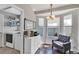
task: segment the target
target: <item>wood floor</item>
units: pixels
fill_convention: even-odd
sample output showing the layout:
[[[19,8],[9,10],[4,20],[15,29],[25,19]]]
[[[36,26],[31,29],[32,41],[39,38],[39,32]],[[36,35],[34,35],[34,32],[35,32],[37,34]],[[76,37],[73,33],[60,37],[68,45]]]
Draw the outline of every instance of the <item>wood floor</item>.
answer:
[[[60,52],[55,48],[52,49],[52,46],[48,44],[44,44],[46,45],[43,45],[37,50],[35,54],[62,54],[64,53]],[[5,47],[4,48],[0,48],[0,54],[19,54],[21,53],[17,50],[11,48]],[[79,53],[75,53],[71,52],[71,53],[68,52],[67,54],[79,54]]]
[[[54,47],[52,50],[52,46],[50,44],[45,44],[37,50],[35,54],[63,54],[63,53],[59,51]],[[69,54],[69,53],[70,52],[66,53]]]
[[[0,48],[0,54],[20,54],[20,52],[14,49],[6,47],[2,48]]]
[[[45,48],[39,48],[36,53],[37,54],[60,54],[57,52],[52,50],[52,48],[48,48],[44,47]]]

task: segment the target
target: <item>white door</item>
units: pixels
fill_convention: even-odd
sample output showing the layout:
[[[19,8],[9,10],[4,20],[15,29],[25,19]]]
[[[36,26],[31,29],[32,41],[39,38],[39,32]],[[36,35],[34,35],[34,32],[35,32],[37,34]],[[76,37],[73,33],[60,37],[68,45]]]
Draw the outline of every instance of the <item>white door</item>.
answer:
[[[0,47],[4,46],[4,33],[3,35],[4,31],[3,33],[4,27],[4,17],[1,13],[0,15]]]
[[[21,35],[19,34],[15,34],[14,37],[14,48],[18,50],[20,50],[20,46],[21,42],[20,44]]]
[[[45,36],[46,30],[46,25],[45,27],[46,21],[45,23],[46,18],[42,17],[40,17],[37,19],[37,23],[36,26],[39,33],[43,40],[42,41],[44,44],[46,41],[46,34]]]

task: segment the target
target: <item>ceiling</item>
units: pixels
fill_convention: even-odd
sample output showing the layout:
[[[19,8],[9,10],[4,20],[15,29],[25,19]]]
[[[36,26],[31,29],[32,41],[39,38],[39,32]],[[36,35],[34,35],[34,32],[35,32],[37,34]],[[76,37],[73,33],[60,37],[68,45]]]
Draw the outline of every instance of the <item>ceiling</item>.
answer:
[[[12,6],[14,5],[10,4],[0,4],[0,10],[10,13],[17,15],[21,15],[21,11],[20,11],[16,8]]]
[[[50,5],[48,4],[30,4],[30,6],[31,6],[33,11],[36,12],[34,11],[38,12],[37,16],[46,16],[50,15],[50,11],[47,10],[50,9]],[[54,4],[55,11],[55,15],[59,15],[67,12],[72,10],[73,8],[77,6],[78,7],[79,7],[79,3],[78,5],[66,4]],[[2,10],[7,7],[12,6],[9,4],[0,4],[0,10]],[[13,11],[14,14],[19,14],[21,13],[17,10],[16,9],[17,13],[14,12],[16,11],[12,9],[12,10],[10,8],[9,13],[11,11],[12,12]],[[44,11],[45,11],[45,12],[44,13]]]
[[[48,4],[30,4],[31,8],[32,6],[33,11],[38,11],[48,9],[50,8],[50,5]],[[57,7],[68,5],[69,4],[54,4],[55,9]]]
[[[69,9],[69,10],[57,11],[53,13],[56,15],[61,15],[68,12],[73,10],[74,9]],[[48,13],[37,14],[37,16],[49,16],[50,14],[50,12],[46,12]]]
[[[4,10],[3,9],[10,6],[9,4],[0,4],[0,10]]]
[[[37,16],[47,16],[50,15],[50,11],[48,12],[48,9],[50,9],[50,5],[49,4],[30,4],[30,5],[32,8],[34,12],[37,12],[37,14],[36,14]],[[72,4],[54,4],[54,8],[58,10],[55,10],[55,15],[59,15],[64,13],[66,13],[74,9],[74,7],[77,8],[75,6],[77,6],[78,7],[79,5],[75,5],[76,4],[72,5]],[[58,9],[57,8],[58,8]],[[44,12],[45,11],[45,12]],[[47,12],[46,12],[47,11]]]

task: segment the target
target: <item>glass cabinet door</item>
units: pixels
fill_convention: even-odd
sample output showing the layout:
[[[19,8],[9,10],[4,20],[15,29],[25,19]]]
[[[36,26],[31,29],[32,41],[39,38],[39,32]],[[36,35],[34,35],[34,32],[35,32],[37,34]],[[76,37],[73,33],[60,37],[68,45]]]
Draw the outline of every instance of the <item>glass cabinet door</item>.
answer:
[[[31,21],[25,18],[24,21],[24,30],[31,29],[33,29],[34,26],[33,21]]]

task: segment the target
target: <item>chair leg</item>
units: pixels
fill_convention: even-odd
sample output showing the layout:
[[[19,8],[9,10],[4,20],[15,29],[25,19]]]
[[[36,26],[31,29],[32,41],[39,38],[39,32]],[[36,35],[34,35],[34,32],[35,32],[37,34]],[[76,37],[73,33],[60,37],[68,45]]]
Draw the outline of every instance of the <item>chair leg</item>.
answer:
[[[66,54],[66,52],[63,53]]]
[[[66,54],[66,51],[64,51],[64,54]]]
[[[69,53],[71,53],[70,49],[69,48]]]
[[[52,48],[53,50],[53,45]]]
[[[66,54],[66,52],[63,52],[63,54]]]

